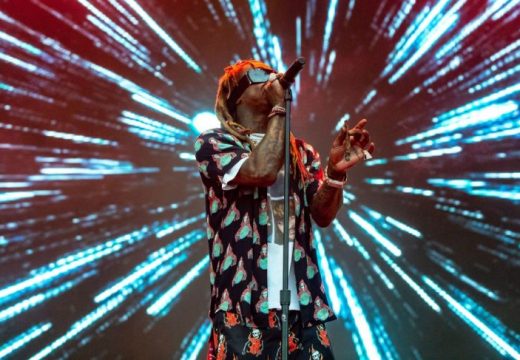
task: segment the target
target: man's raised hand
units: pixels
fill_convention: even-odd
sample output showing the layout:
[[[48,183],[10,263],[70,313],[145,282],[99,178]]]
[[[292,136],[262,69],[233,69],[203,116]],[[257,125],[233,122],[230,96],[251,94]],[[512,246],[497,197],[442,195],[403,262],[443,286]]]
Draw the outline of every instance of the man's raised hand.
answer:
[[[344,178],[347,170],[365,159],[365,151],[372,155],[375,149],[375,144],[371,142],[369,132],[364,128],[368,122],[366,119],[362,119],[349,131],[346,120],[334,140],[329,154],[328,167],[328,176],[332,178],[339,179]]]

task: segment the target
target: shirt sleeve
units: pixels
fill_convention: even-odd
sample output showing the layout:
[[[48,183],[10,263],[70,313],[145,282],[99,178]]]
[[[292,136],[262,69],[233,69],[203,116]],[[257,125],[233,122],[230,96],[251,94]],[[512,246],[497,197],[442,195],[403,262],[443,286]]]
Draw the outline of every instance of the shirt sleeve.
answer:
[[[235,184],[229,184],[236,176],[244,162],[246,161],[248,157],[243,157],[245,158],[240,159],[229,171],[224,174],[222,181],[222,189],[225,190],[231,190],[236,188],[238,186]]]
[[[303,160],[306,169],[310,176],[309,180],[307,180],[305,188],[305,194],[308,206],[310,204],[314,195],[322,184],[324,180],[324,175],[322,167],[319,153],[314,149],[312,145],[304,143],[303,150],[304,148],[303,156]]]
[[[247,146],[234,136],[221,130],[209,130],[199,135],[195,142],[195,155],[200,175],[213,182],[223,183],[225,174],[231,171],[238,162],[247,158],[250,151]]]

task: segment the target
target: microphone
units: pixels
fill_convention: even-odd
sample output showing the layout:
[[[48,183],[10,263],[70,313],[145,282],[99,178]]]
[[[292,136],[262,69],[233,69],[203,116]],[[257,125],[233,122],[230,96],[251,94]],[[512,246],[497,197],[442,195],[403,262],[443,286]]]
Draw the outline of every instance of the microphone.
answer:
[[[294,82],[296,77],[303,68],[303,67],[305,63],[305,59],[301,57],[296,60],[293,63],[279,80],[281,85],[285,89],[289,88]]]

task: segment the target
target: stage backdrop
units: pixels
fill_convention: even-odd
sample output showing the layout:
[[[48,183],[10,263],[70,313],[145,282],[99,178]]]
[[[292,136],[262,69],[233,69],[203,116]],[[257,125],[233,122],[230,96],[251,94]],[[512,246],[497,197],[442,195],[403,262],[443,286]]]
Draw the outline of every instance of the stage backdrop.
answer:
[[[282,72],[299,55],[308,61],[295,87],[293,132],[316,147],[325,161],[333,136],[346,119],[351,126],[364,117],[376,146],[375,158],[349,172],[342,210],[327,229],[315,227],[314,236],[326,291],[339,320],[328,324],[337,359],[520,359],[519,351],[520,131],[520,0],[309,0],[303,1],[247,0],[1,0],[0,13],[0,359],[203,359],[210,328],[208,317],[209,283],[203,190],[194,158],[193,140],[204,129],[218,126],[212,111],[218,79],[227,65],[245,57],[263,60]]]

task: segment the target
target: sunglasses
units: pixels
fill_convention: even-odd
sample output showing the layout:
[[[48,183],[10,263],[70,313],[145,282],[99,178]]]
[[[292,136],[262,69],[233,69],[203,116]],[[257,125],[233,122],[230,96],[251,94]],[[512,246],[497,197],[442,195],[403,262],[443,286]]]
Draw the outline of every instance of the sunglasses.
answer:
[[[240,79],[237,86],[232,91],[227,101],[228,108],[233,111],[235,110],[237,100],[238,100],[249,86],[253,84],[263,83],[269,81],[269,75],[275,71],[273,70],[267,70],[261,69],[253,68],[248,70],[244,76]]]

